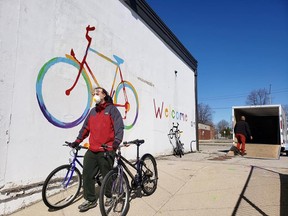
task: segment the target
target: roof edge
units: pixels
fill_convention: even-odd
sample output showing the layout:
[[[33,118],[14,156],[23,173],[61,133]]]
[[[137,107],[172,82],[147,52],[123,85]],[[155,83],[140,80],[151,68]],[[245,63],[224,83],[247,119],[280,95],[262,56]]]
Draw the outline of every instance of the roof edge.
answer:
[[[193,70],[195,74],[197,73],[197,69],[198,63],[197,61],[192,55],[184,46],[173,33],[160,18],[146,2],[145,0],[122,0],[135,12],[154,30],[163,40],[166,44],[172,48],[189,67]]]

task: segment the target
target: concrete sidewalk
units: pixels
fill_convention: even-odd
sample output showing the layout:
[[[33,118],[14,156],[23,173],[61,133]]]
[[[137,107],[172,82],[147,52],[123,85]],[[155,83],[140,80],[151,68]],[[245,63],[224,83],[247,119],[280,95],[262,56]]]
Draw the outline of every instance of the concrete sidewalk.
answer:
[[[287,215],[288,209],[288,156],[281,156],[279,160],[269,160],[245,158],[239,156],[231,158],[225,156],[225,152],[220,150],[228,149],[227,146],[200,146],[200,152],[187,154],[180,158],[176,158],[173,156],[162,157],[157,159],[159,178],[158,187],[156,191],[153,195],[146,197],[132,199],[128,215],[141,215],[145,216],[156,215],[178,215],[176,216],[199,215],[225,215]],[[66,216],[83,215],[90,216],[101,215],[98,206],[95,208],[83,213],[79,213],[77,207],[84,199],[80,199],[70,206],[59,211],[49,212],[42,201],[15,213],[11,216]]]

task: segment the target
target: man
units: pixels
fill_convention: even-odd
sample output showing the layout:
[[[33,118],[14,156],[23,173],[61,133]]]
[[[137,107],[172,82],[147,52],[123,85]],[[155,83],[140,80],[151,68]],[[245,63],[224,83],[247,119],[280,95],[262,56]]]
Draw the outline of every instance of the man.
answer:
[[[250,137],[251,141],[253,138],[251,135],[250,129],[248,124],[245,120],[245,116],[241,116],[241,120],[237,122],[234,128],[234,132],[237,139],[237,148],[241,153],[242,156],[247,154],[246,153],[245,151],[246,151],[245,147],[246,143],[246,138],[249,137]]]
[[[83,188],[85,201],[78,207],[81,213],[97,206],[95,188],[94,171],[98,166],[103,177],[109,172],[112,167],[115,156],[115,151],[121,142],[122,142],[124,130],[124,126],[122,117],[119,111],[113,104],[112,99],[104,88],[98,87],[94,89],[93,99],[96,103],[96,107],[92,108],[83,125],[76,140],[70,146],[74,148],[80,144],[85,138],[89,136],[89,148],[84,156],[83,167]],[[106,150],[100,145],[107,144],[108,148]]]

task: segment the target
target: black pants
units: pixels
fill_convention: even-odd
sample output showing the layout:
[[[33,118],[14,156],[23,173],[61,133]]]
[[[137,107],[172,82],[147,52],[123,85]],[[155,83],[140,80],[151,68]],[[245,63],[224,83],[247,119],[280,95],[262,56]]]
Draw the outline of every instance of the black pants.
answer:
[[[84,156],[83,169],[83,184],[84,198],[89,201],[95,201],[96,199],[95,184],[95,180],[94,178],[95,174],[95,170],[98,166],[104,179],[105,176],[112,168],[115,156],[115,152],[114,151],[104,152],[93,152],[89,150],[88,149]]]

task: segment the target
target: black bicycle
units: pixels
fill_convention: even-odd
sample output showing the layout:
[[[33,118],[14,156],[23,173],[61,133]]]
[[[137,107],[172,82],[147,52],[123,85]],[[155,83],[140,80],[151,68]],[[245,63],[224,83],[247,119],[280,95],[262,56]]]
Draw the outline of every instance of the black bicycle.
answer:
[[[173,153],[175,156],[179,156],[181,158],[184,154],[184,145],[180,140],[180,136],[183,131],[180,131],[179,128],[179,123],[177,122],[176,126],[173,121],[173,125],[168,134],[169,140],[171,144],[173,147]],[[172,142],[173,136],[175,139],[175,144],[174,146]]]
[[[108,215],[126,215],[129,209],[129,202],[132,190],[136,195],[141,197],[143,195],[142,192],[144,192],[144,195],[150,195],[154,193],[157,187],[158,175],[157,166],[155,158],[150,154],[146,153],[140,159],[139,154],[139,149],[140,145],[144,143],[144,140],[136,140],[125,142],[119,146],[117,151],[113,168],[104,178],[102,184],[100,191],[99,199],[99,203],[101,214],[105,216]],[[132,144],[137,145],[137,153],[136,162],[133,163],[129,161],[121,155],[121,147],[127,147]],[[132,173],[127,166],[127,165],[133,168],[134,172]],[[129,184],[127,173],[131,179],[131,184]]]
[[[71,204],[75,199],[79,195],[82,184],[82,176],[80,170],[76,167],[78,163],[78,165],[83,168],[83,166],[79,159],[84,157],[83,155],[79,155],[78,153],[80,149],[88,149],[88,147],[79,145],[78,147],[71,149],[71,157],[68,164],[63,165],[56,168],[50,173],[44,182],[42,190],[42,198],[45,205],[51,209],[60,209],[65,207]],[[95,181],[100,187],[101,185],[102,176],[99,169],[95,169]],[[65,142],[64,146],[69,146],[70,142]]]

